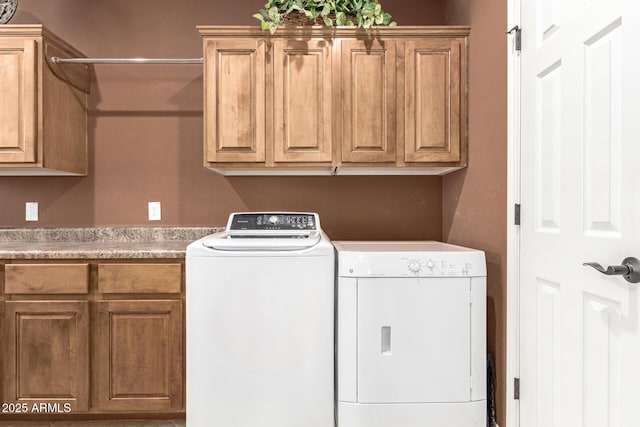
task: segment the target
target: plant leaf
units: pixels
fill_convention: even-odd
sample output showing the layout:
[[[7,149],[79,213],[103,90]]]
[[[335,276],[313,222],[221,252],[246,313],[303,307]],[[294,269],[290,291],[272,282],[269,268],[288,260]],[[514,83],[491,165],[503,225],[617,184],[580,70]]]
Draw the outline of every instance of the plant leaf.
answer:
[[[273,7],[268,10],[268,17],[274,21],[280,17],[280,13],[277,7]]]
[[[354,26],[363,27],[368,30],[372,25],[389,25],[393,26],[397,24],[391,20],[391,15],[384,12],[378,0],[266,0],[265,7],[252,16],[261,22],[261,27],[273,33],[279,25],[282,25],[284,16],[295,11],[302,13],[309,19],[314,20],[320,17],[326,26]],[[355,22],[349,18],[355,15]],[[330,17],[335,12],[335,18]]]
[[[367,5],[366,3],[362,9],[362,14],[366,17],[370,17],[374,16],[375,10],[375,5],[371,3],[368,3]]]

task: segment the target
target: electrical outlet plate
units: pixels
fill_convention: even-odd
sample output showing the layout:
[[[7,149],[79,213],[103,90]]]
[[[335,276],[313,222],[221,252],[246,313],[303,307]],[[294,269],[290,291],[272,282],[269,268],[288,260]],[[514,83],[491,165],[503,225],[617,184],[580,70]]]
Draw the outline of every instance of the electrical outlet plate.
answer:
[[[148,219],[151,221],[160,221],[161,219],[161,203],[159,202],[149,202],[148,205]]]
[[[38,202],[26,202],[26,206],[25,219],[27,221],[39,221]]]

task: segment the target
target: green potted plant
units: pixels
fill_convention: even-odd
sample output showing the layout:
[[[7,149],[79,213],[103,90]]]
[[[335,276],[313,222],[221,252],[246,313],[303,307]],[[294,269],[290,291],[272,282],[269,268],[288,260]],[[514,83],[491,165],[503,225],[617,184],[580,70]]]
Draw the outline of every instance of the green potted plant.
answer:
[[[290,22],[294,25],[312,25],[341,26],[354,26],[368,29],[374,25],[397,25],[391,21],[391,15],[383,11],[381,6],[377,0],[268,0],[263,9],[252,16],[260,21],[263,30],[268,30],[273,34],[279,26],[284,25]]]

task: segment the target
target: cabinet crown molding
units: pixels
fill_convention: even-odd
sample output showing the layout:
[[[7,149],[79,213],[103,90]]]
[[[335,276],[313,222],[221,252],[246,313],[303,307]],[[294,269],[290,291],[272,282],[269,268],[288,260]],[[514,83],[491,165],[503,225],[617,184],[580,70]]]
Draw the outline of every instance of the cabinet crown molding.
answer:
[[[201,25],[196,27],[203,37],[221,37],[254,36],[266,39],[273,39],[297,37],[326,37],[330,38],[341,37],[374,38],[382,37],[386,38],[427,37],[468,37],[472,28],[468,26],[393,26],[373,27],[368,31],[362,28],[346,27],[329,27],[321,26],[291,27],[285,26],[279,27],[275,34],[271,34],[267,31],[262,30],[260,26],[225,26]]]

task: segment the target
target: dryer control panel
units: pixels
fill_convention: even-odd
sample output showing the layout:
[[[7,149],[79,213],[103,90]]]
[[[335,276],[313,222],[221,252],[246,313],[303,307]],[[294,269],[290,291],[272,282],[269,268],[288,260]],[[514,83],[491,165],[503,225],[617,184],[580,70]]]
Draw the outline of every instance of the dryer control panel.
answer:
[[[259,213],[237,213],[231,214],[227,227],[227,231],[250,230],[274,230],[283,231],[298,230],[313,231],[319,229],[319,221],[316,213],[293,213],[271,212],[261,212]]]
[[[396,242],[392,241],[376,242],[342,241],[332,241],[338,252],[339,277],[486,277],[486,262],[484,252],[468,248],[432,241],[408,241]]]

